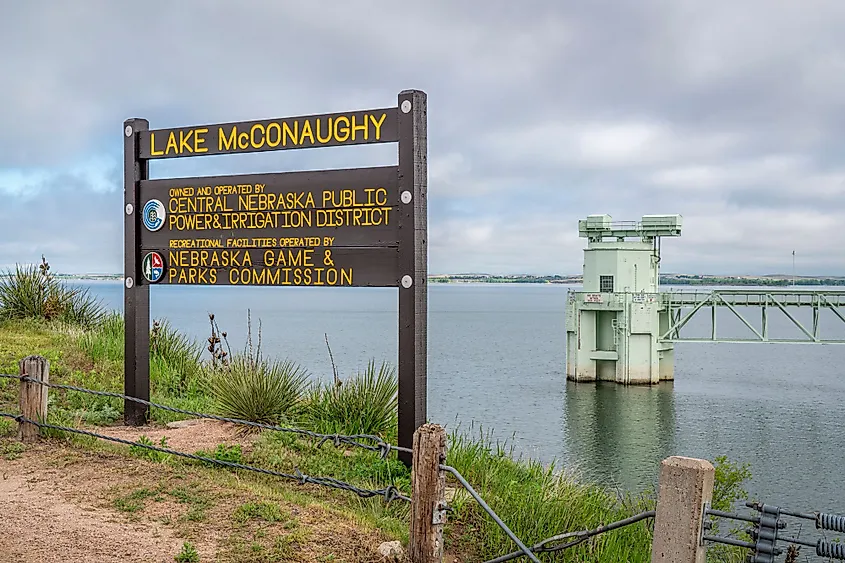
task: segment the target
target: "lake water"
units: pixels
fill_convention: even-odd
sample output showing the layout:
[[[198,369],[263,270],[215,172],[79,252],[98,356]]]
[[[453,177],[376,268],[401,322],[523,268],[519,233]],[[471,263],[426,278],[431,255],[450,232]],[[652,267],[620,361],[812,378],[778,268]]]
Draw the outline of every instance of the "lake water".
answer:
[[[845,345],[682,343],[676,345],[675,382],[648,388],[566,382],[564,314],[567,292],[576,286],[512,284],[432,284],[429,289],[429,355],[428,418],[449,428],[479,426],[513,442],[519,452],[546,462],[555,460],[590,477],[634,491],[656,483],[660,460],[674,454],[712,459],[720,453],[752,465],[753,478],[747,490],[758,500],[799,510],[845,511],[845,498],[840,471],[845,462]],[[203,340],[209,335],[208,312],[214,312],[221,330],[227,331],[233,348],[244,346],[248,308],[252,311],[254,334],[260,318],[265,353],[296,360],[318,378],[331,378],[331,365],[325,343],[326,332],[341,376],[350,375],[372,358],[397,362],[397,289],[332,288],[270,288],[165,286],[150,288],[153,318],[167,318],[175,327]],[[122,310],[123,286],[118,282],[84,282],[109,307]],[[745,329],[726,309],[719,312],[719,335],[742,336]],[[785,318],[770,311],[770,336],[774,338],[798,333]],[[709,311],[704,310],[685,328],[686,336],[703,336],[709,329]],[[845,324],[822,313],[822,333],[845,339]],[[796,317],[809,324],[810,310],[799,310]]]

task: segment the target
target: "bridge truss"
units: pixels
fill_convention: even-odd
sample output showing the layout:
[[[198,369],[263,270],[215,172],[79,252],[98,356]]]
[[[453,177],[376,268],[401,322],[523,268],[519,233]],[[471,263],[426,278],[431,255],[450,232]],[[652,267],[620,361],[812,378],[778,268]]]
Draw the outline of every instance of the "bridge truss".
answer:
[[[661,292],[661,300],[668,314],[668,329],[662,330],[660,340],[670,342],[745,342],[845,344],[845,291],[758,289],[718,289],[713,291],[675,292]],[[727,309],[746,327],[751,330],[751,334],[745,337],[719,337],[717,333],[717,322],[716,313],[717,309]],[[770,338],[769,314],[773,310],[779,311],[801,332],[801,337],[783,338]],[[703,310],[710,309],[710,337],[685,337],[680,333],[693,317]],[[837,324],[842,330],[840,335],[822,335],[820,319],[823,311],[830,311],[827,317],[838,320]],[[812,321],[802,323],[796,316],[799,309],[812,309]],[[759,328],[749,320],[748,311],[757,310],[760,315]]]

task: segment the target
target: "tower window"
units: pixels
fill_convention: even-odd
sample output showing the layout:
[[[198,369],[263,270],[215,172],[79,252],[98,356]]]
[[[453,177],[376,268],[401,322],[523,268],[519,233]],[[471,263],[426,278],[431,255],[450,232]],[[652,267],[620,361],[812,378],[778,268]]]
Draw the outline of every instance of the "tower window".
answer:
[[[614,289],[613,276],[599,276],[600,293],[613,293]]]

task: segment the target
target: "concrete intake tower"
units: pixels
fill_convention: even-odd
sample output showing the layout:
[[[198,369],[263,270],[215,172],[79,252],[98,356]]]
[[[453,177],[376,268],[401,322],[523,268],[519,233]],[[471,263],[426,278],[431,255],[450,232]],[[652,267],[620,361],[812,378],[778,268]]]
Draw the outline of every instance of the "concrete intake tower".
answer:
[[[583,275],[583,291],[569,291],[566,312],[566,378],[577,382],[612,381],[622,384],[657,384],[660,380],[674,380],[674,343],[660,340],[660,336],[670,328],[670,312],[659,293],[660,238],[681,235],[682,216],[678,215],[645,215],[640,222],[612,222],[610,215],[589,215],[586,220],[579,220],[579,235],[588,239],[588,245],[584,252]]]

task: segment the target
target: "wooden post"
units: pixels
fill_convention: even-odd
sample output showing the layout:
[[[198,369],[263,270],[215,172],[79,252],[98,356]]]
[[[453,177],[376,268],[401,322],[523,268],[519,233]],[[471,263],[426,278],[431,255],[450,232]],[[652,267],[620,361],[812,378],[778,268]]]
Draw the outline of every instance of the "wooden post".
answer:
[[[427,329],[428,307],[427,294],[428,234],[427,219],[427,94],[418,90],[403,90],[398,97],[399,112],[398,117],[399,138],[398,151],[400,203],[397,214],[399,230],[399,286],[398,309],[399,322],[398,345],[398,446],[411,448],[416,430],[424,424],[427,418]],[[408,466],[411,460],[407,452],[399,452],[399,459]]]
[[[46,422],[47,410],[48,387],[33,382],[21,381],[19,399],[20,411],[23,417],[33,421]],[[49,363],[46,358],[39,356],[28,356],[19,362],[19,374],[40,382],[49,383]],[[31,443],[36,441],[39,435],[39,427],[30,423],[21,422],[19,426],[18,437],[23,443]]]
[[[445,473],[439,468],[445,459],[446,438],[445,429],[436,424],[424,424],[413,434],[411,523],[409,546],[409,558],[411,563],[441,563],[443,555],[443,525],[445,521]]]
[[[149,177],[149,161],[140,158],[139,133],[149,129],[149,123],[146,119],[135,118],[124,121],[124,192],[125,196],[124,253],[125,288],[124,293],[124,395],[146,400],[150,400],[150,380],[149,351],[150,329],[150,298],[149,285],[142,283],[143,275],[141,269],[141,243],[143,208],[145,203],[140,196],[140,184]],[[124,421],[127,426],[139,426],[147,424],[149,417],[149,407],[133,401],[124,400]]]
[[[712,500],[715,470],[712,464],[705,460],[686,457],[674,456],[666,459],[661,463],[658,498],[655,520],[651,563],[705,563],[706,551],[701,541],[701,533],[704,517],[704,505]]]

